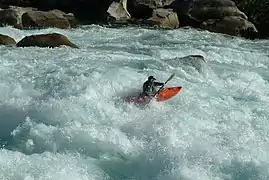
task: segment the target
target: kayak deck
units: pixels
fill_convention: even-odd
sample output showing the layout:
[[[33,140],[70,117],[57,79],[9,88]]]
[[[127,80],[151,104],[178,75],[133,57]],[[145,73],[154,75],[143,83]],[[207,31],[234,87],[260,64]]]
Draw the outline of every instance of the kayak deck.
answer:
[[[171,87],[162,89],[156,97],[156,101],[164,101],[170,99],[178,93],[179,93],[182,88],[181,86],[179,87]]]
[[[172,87],[164,88],[159,92],[154,99],[158,102],[166,101],[166,100],[170,99],[181,91],[182,87],[180,86],[178,87]],[[142,103],[146,103],[150,102],[151,99],[149,97],[143,96],[133,96],[135,97],[130,97],[126,100],[127,102]]]

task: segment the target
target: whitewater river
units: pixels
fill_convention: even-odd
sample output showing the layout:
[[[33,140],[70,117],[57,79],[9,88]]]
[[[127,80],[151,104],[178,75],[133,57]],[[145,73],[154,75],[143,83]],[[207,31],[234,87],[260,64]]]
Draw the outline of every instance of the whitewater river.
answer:
[[[34,47],[20,48],[0,45],[0,180],[7,180],[269,180],[269,40],[259,40],[253,41],[200,31],[188,29],[172,30],[168,31],[130,27],[126,28],[110,28],[93,25],[69,30],[52,29],[36,30],[20,30],[9,27],[0,27],[0,34],[6,34],[18,41],[27,35],[57,32],[67,36],[71,41],[78,45],[80,49],[65,47],[51,49]],[[183,86],[182,91],[175,97],[162,103],[152,101],[148,106],[143,107],[121,101],[122,97],[141,89],[143,83],[151,74],[159,81],[164,82],[174,72],[175,76],[166,86]],[[181,58],[190,55],[202,55],[205,61],[197,59],[192,60]]]

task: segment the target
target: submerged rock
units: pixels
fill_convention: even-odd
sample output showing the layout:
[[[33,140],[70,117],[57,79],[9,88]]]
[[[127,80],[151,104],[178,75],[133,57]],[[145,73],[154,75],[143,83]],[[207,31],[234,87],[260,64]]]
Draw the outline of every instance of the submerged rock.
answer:
[[[16,41],[12,38],[6,35],[4,35],[0,34],[0,45],[7,45],[16,44]]]
[[[49,34],[43,34],[27,36],[25,37],[20,41],[17,44],[18,47],[27,47],[31,46],[46,47],[58,47],[62,45],[69,46],[69,47],[78,48],[78,46],[77,46],[70,41],[66,36],[56,33],[53,33]]]
[[[203,68],[206,63],[206,62],[203,56],[201,55],[188,55],[190,56],[181,57],[177,57],[172,59],[168,59],[164,61],[171,65],[177,67],[175,66],[185,65],[193,67],[200,73],[203,72]]]
[[[194,67],[197,71],[201,73],[203,71],[202,67],[203,69],[203,66],[206,62],[203,56],[199,55],[191,55],[184,57],[180,58],[180,61],[182,61],[184,65],[188,65]]]

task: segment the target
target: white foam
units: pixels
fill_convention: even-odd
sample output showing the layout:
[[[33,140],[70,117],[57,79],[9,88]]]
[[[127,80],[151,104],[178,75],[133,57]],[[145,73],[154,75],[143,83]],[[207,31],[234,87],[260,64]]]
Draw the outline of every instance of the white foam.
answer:
[[[0,167],[0,178],[6,180],[35,179],[52,180],[56,179],[63,180],[68,180],[79,179],[83,180],[96,179],[106,179],[108,178],[99,168],[94,165],[94,160],[90,159],[85,159],[78,154],[67,154],[69,155],[61,154],[53,154],[48,152],[40,154],[35,154],[28,156],[18,152],[14,152],[5,150],[1,150]]]
[[[34,47],[20,48],[1,46],[0,68],[1,83],[0,81],[1,124],[0,137],[5,143],[5,149],[0,151],[0,179],[107,179],[176,179],[237,179],[254,177],[259,180],[268,179],[269,175],[264,169],[268,169],[268,131],[269,79],[268,69],[267,40],[259,41],[251,41],[238,38],[230,38],[217,34],[192,30],[162,31],[131,28],[111,29],[98,26],[86,26],[73,30],[54,29],[23,31],[8,27],[0,28],[0,33],[6,34],[18,40],[27,35],[38,33],[58,32],[65,35],[82,48],[76,49],[65,47],[51,49]],[[118,97],[140,90],[143,82],[152,74],[160,81],[164,81],[173,73],[177,74],[166,86],[184,86],[179,95],[163,103],[152,102],[149,106],[142,107],[120,102]],[[198,72],[195,68],[182,64],[178,66],[162,60],[198,54],[203,55],[207,63],[203,65],[203,72]]]

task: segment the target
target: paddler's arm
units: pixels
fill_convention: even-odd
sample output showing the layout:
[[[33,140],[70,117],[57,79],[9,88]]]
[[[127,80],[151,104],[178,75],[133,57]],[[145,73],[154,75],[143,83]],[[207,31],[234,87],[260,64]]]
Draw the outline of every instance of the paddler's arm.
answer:
[[[164,83],[158,82],[154,82],[154,86],[160,86],[164,85]]]

